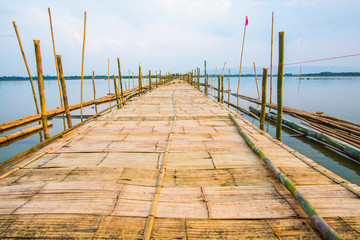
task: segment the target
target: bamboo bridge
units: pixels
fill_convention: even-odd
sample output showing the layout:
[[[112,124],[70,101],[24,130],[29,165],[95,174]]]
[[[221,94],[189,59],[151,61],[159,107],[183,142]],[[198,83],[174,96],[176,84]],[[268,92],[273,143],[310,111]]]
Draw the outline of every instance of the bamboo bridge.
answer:
[[[278,141],[246,120],[234,111],[214,101],[184,81],[175,80],[143,95],[118,109],[94,119],[1,170],[0,183],[0,238],[32,238],[151,239],[235,239],[240,238],[265,239],[316,239],[327,238],[360,239],[360,187],[350,183]]]

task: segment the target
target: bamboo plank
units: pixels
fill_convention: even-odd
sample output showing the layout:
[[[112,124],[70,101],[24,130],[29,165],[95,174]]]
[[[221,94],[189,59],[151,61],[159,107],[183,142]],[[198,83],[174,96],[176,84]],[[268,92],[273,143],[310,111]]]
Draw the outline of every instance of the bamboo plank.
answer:
[[[91,238],[98,227],[101,216],[65,214],[40,214],[38,215],[22,215],[17,218],[14,223],[10,225],[6,232],[0,235],[1,238],[20,239],[80,239]]]
[[[125,217],[113,216],[103,216],[98,229],[95,234],[94,239],[141,239],[143,226],[145,225],[146,218]]]

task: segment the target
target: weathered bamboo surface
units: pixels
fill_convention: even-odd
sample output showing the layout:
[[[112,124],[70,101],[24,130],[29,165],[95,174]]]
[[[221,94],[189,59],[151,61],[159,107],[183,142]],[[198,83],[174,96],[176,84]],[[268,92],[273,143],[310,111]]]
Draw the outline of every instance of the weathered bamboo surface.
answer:
[[[274,139],[225,106],[215,102],[188,84],[177,81],[156,89],[142,96],[120,109],[115,110],[87,124],[9,167],[2,170],[0,178],[0,238],[46,238],[141,239],[148,224],[150,209],[156,208],[151,236],[155,239],[237,239],[241,238],[264,239],[321,239],[320,235],[294,198],[247,145],[228,115],[232,113],[243,130],[285,176],[291,180],[317,211],[343,239],[360,239],[360,187],[350,183]],[[159,176],[165,171],[158,202],[154,205],[154,192],[160,188]]]

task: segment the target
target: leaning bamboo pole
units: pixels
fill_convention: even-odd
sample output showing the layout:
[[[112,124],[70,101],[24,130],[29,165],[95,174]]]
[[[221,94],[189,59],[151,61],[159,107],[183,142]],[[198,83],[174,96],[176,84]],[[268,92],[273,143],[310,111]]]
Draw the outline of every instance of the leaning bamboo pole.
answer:
[[[149,70],[149,91],[152,91],[152,85],[151,74],[151,70]]]
[[[39,125],[25,129],[20,130],[16,132],[4,136],[0,136],[0,144],[2,144],[20,137],[33,133],[39,131],[43,129],[43,125]],[[51,127],[53,125],[52,122],[47,122],[47,127]]]
[[[248,21],[246,16],[245,26],[244,28],[244,32],[242,46],[240,61],[239,75],[238,80],[237,94],[239,94],[240,84],[241,73],[242,65],[242,61],[243,55],[244,45],[246,33],[246,29],[247,23]]]
[[[276,137],[280,142],[281,140],[281,130],[282,126],[283,104],[283,96],[282,98],[283,90],[282,91],[283,83],[283,78],[284,58],[284,36],[285,32],[279,32],[279,58],[277,82],[277,106],[278,104],[277,113],[277,117],[278,121],[276,127]]]
[[[18,31],[15,21],[12,22],[17,36],[18,41],[20,48],[24,61],[28,74],[30,80],[33,96],[37,113],[39,114],[40,112],[38,103],[37,99],[34,85],[32,77],[27,61],[22,45],[20,37]]]
[[[116,101],[118,106],[117,108],[120,108],[119,102],[120,103],[119,99],[118,88],[116,81],[116,79],[115,75],[113,75],[114,81],[114,89],[116,97]]]
[[[121,73],[120,62],[119,58],[117,58],[118,68],[119,79],[120,91],[121,100],[123,101],[124,99],[123,89],[122,82],[122,77]]]
[[[84,64],[84,60],[85,48],[85,44],[86,28],[86,10],[84,13],[84,33],[83,38],[82,55],[82,60],[81,77],[81,121],[83,121],[83,116],[82,118],[83,112],[83,80]]]
[[[306,128],[294,122],[290,121],[286,119],[282,119],[282,124],[283,124],[300,132],[305,134],[307,136],[317,139],[338,149],[345,153],[345,154],[358,161],[360,161],[360,149],[352,146],[346,143],[320,132]],[[277,117],[274,115],[270,113],[266,113],[266,117],[272,120],[277,121]],[[250,110],[258,114],[259,112],[258,110],[250,106]]]
[[[40,41],[38,40],[34,40],[35,51],[37,67],[37,75],[39,91],[40,98],[41,112],[41,117],[45,139],[49,139],[49,134],[47,120],[47,115],[45,97],[44,87],[43,78],[43,70],[41,56],[40,45]]]
[[[95,74],[93,70],[92,75],[92,80],[93,86],[94,100],[96,100],[96,95],[95,80]],[[97,106],[95,103],[95,110],[97,114]]]
[[[262,99],[261,97],[262,102],[261,106],[260,121],[260,129],[263,130],[264,130],[265,117],[266,107],[266,91],[267,77],[267,73],[268,69],[267,68],[263,68],[262,85]]]
[[[51,15],[50,8],[48,8],[49,19],[50,25],[51,33],[53,48],[54,57],[56,69],[57,77],[59,92],[61,107],[64,107],[63,102],[63,98],[61,88],[59,73],[58,65],[57,60],[57,56],[55,48],[54,34],[53,33],[52,20]]]
[[[68,129],[72,127],[72,120],[70,115],[70,111],[68,101],[66,87],[63,71],[61,57],[61,55],[57,55],[56,58],[57,58],[56,62],[58,66],[57,68],[59,72],[61,84],[64,107],[67,120]]]
[[[282,173],[279,170],[271,161],[251,140],[242,129],[233,116],[229,114],[230,117],[236,126],[240,134],[245,140],[249,147],[263,160],[266,165],[277,178],[287,189],[291,193],[302,208],[309,218],[319,231],[325,239],[340,239],[340,238],[336,231],[333,230],[317,212],[310,203],[305,196],[302,195],[297,189],[290,179],[289,179]]]
[[[255,79],[258,96],[259,101],[260,99],[260,94],[258,85],[257,78],[256,69],[255,62],[253,62],[254,69]]]
[[[141,71],[141,67],[139,64],[139,68],[138,81],[139,87],[138,92],[139,90],[139,96],[140,96],[142,89],[142,78],[141,73],[142,75]]]

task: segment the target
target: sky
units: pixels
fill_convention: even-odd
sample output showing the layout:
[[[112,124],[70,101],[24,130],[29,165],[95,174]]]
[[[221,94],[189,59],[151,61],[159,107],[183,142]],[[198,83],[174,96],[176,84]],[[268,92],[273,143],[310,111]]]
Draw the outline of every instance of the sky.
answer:
[[[232,73],[238,73],[244,31],[245,17],[248,16],[249,22],[246,31],[242,64],[244,73],[253,73],[253,61],[260,72],[263,67],[270,67],[271,37],[271,18],[274,11],[274,45],[273,65],[276,66],[278,61],[278,33],[285,30],[285,63],[291,63],[356,54],[360,54],[360,26],[360,0],[181,0],[60,0],[14,0],[8,1],[2,0],[0,4],[0,76],[28,76],[25,67],[12,23],[16,22],[32,75],[36,75],[35,54],[33,40],[40,39],[44,75],[56,75],[56,71],[49,20],[48,6],[51,10],[56,50],[57,55],[62,55],[64,75],[81,75],[82,47],[84,28],[84,11],[87,11],[84,74],[91,75],[93,70],[98,75],[108,75],[108,59],[110,59],[110,75],[117,74],[117,58],[120,59],[123,75],[127,75],[129,69],[136,74],[140,63],[144,72],[158,72],[185,73],[197,67],[203,72],[205,59],[208,70],[220,72],[226,61],[226,69],[231,68]],[[360,56],[303,64],[303,71],[360,71]],[[301,65],[294,65],[284,70],[298,72]]]

